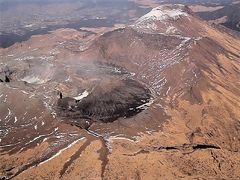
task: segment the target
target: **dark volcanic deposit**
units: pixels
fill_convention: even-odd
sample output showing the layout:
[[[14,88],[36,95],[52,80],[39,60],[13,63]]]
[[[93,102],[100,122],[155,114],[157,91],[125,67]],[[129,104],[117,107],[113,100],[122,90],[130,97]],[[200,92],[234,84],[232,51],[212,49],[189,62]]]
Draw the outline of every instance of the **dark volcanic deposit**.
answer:
[[[93,90],[87,97],[77,100],[71,97],[60,98],[57,103],[59,115],[73,120],[68,120],[75,125],[85,129],[87,127],[94,122],[101,122],[105,123],[112,122],[121,116],[126,118],[134,115],[140,112],[150,100],[151,96],[150,90],[149,90],[139,83],[131,79],[127,79],[123,80],[115,80],[119,82],[113,87],[104,87],[100,87],[101,85]]]

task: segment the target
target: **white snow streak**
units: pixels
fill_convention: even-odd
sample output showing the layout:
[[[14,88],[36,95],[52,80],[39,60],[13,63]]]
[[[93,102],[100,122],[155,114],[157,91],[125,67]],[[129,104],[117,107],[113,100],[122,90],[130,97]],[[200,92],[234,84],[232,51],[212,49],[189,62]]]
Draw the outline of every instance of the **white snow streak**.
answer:
[[[151,19],[152,20],[165,20],[170,18],[173,19],[177,19],[181,17],[182,16],[188,16],[188,14],[184,12],[182,11],[184,10],[178,9],[165,9],[162,7],[155,7],[157,8],[153,8],[152,11],[151,11],[145,15],[140,18],[137,22],[139,22]]]
[[[14,123],[16,123],[18,119],[17,118],[15,115],[14,119]]]
[[[5,116],[5,121],[9,116],[10,118],[11,112],[11,111],[8,107],[8,113],[6,117]]]
[[[85,90],[83,93],[79,94],[79,96],[73,98],[76,100],[80,100],[88,96],[89,95],[88,91]]]
[[[57,153],[48,159],[42,162],[37,166],[39,166],[46,163],[47,162],[55,158],[61,154],[61,153],[70,148],[77,143],[82,140],[86,138],[84,137],[79,139],[78,139],[70,144],[66,147],[57,152]]]

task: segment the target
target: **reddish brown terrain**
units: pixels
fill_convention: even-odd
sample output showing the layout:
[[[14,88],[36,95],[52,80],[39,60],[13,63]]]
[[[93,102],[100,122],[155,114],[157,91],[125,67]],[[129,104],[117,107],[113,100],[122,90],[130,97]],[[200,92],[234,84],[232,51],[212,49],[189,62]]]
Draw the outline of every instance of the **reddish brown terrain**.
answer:
[[[0,50],[0,129],[0,178],[6,179],[132,179],[240,179],[240,173],[240,63],[240,36],[224,29],[213,26],[195,16],[191,10],[185,6],[179,5],[165,5],[156,8],[130,25],[124,27],[119,25],[113,28],[95,29],[89,28],[79,31],[71,29],[60,29],[45,35],[32,36],[30,40]]]

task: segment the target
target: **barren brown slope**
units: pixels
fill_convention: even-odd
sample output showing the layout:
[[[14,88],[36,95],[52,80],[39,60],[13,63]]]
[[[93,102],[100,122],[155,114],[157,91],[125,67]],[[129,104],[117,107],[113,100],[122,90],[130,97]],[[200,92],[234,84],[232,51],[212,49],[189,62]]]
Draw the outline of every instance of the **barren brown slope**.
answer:
[[[1,177],[20,179],[238,179],[240,175],[240,155],[239,151],[240,143],[239,81],[240,55],[240,39],[218,30],[197,18],[185,6],[161,6],[141,18],[132,26],[108,32],[101,36],[90,40],[91,44],[83,49],[79,49],[79,45],[85,43],[84,39],[77,39],[71,35],[79,33],[70,31],[71,37],[66,38],[57,36],[61,31],[45,36],[41,36],[25,43],[23,48],[19,46],[3,51],[3,63],[10,65],[17,61],[28,71],[22,75],[16,67],[10,83],[2,83],[0,87],[2,91],[1,100],[3,104],[1,118],[4,126],[1,130],[6,126],[11,134],[6,132],[1,143]],[[144,106],[143,110],[129,117],[120,117],[109,123],[103,123],[100,119],[102,112],[110,109],[104,108],[96,109],[94,116],[90,114],[89,119],[68,117],[66,122],[65,116],[54,111],[59,101],[57,91],[61,91],[63,96],[71,99],[69,111],[82,114],[82,108],[76,110],[71,107],[72,99],[80,92],[82,98],[86,89],[89,94],[85,100],[78,102],[80,106],[87,102],[92,102],[92,97],[96,97],[98,104],[108,102],[109,96],[101,101],[102,95],[106,92],[124,101],[133,99],[135,92],[127,91],[131,95],[126,98],[122,96],[124,91],[117,92],[111,90],[124,88],[123,83],[126,79],[139,83],[151,92],[151,99]],[[47,74],[37,74],[39,79],[29,78],[36,65],[33,61],[38,59],[38,53],[48,55],[48,49],[54,49],[53,59],[47,60],[42,68],[50,67]],[[47,48],[42,52],[31,52],[33,57],[29,67],[25,67],[24,57],[29,60],[30,52],[19,60],[14,59],[7,55],[17,54],[27,49],[30,44],[32,49],[40,39],[44,39],[47,43],[38,48]],[[93,123],[88,127],[78,127],[78,122]],[[22,97],[22,105],[16,106],[17,97]],[[31,133],[26,133],[26,137],[20,133],[22,129]],[[28,118],[24,111],[32,112]],[[30,83],[24,84],[25,79]],[[18,118],[15,123],[15,114]],[[27,124],[24,119],[29,119]]]
[[[157,108],[159,113],[162,107],[170,117],[168,122],[160,132],[151,137],[150,145],[144,141],[144,147],[135,154],[125,159],[126,164],[132,157],[149,157],[157,151],[165,150],[164,155],[166,162],[160,165],[153,160],[155,169],[151,171],[157,177],[176,173],[175,170],[179,173],[179,178],[183,174],[188,173],[189,178],[209,176],[213,178],[230,178],[234,179],[240,176],[238,169],[240,157],[239,152],[240,139],[239,134],[240,105],[239,101],[240,91],[239,81],[240,77],[239,70],[240,66],[240,41],[238,37],[234,37],[225,32],[220,31],[192,15],[181,16],[176,19],[172,18],[158,21],[156,17],[152,19],[142,19],[132,26],[110,32],[99,38],[93,48],[98,50],[97,55],[109,62],[118,64],[129,69],[136,74],[138,80],[143,82],[155,92],[156,96],[153,104],[150,108]],[[165,164],[171,164],[167,171],[157,173],[156,168],[168,166]],[[157,115],[154,120],[162,121],[164,119]],[[140,160],[140,164],[145,167]],[[162,106],[159,110],[158,105]]]

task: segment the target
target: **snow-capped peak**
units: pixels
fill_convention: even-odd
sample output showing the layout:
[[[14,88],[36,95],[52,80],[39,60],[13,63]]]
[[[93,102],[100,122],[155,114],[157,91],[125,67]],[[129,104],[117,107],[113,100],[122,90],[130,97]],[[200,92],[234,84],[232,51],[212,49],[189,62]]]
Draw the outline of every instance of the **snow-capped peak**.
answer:
[[[153,9],[148,13],[140,18],[137,22],[137,23],[145,20],[158,20],[160,21],[170,19],[175,19],[175,20],[183,16],[188,16],[188,14],[181,8],[170,8],[167,6],[160,6]]]
[[[151,11],[137,20],[131,27],[135,30],[140,32],[151,33],[160,33],[173,34],[177,34],[179,33],[178,29],[173,26],[173,21],[171,20],[176,20],[182,17],[186,17],[189,19],[187,8],[183,5],[164,5],[152,9]],[[164,24],[161,26],[159,26],[159,23]]]

